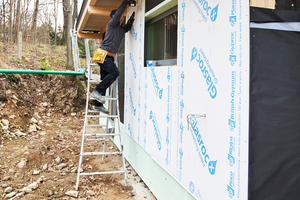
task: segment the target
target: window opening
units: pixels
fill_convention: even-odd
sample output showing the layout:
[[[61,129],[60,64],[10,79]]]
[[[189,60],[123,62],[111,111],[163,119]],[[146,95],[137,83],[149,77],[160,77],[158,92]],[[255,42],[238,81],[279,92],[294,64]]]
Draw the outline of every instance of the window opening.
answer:
[[[146,24],[146,32],[145,57],[145,61],[150,61],[148,60],[154,61],[155,65],[172,65],[177,64],[177,46],[178,18],[178,14],[177,7],[174,8],[162,14],[161,15],[150,20]]]

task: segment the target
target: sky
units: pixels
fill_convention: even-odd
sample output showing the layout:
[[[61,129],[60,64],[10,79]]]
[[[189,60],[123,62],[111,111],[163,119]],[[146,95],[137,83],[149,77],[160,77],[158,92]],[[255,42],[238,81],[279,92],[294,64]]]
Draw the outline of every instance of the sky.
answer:
[[[63,14],[62,3],[59,4],[58,13],[58,26],[61,26],[62,28],[63,24]],[[78,0],[78,14],[79,14],[83,0]]]

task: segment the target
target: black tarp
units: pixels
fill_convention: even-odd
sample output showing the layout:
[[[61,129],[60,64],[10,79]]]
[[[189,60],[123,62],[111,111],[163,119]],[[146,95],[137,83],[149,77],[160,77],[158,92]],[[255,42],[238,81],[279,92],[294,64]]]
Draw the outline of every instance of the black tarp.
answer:
[[[300,32],[293,31],[271,30],[256,28],[250,28],[250,97],[249,146],[249,200],[300,200]],[[260,23],[269,22],[300,22],[300,12],[294,11],[272,10],[255,8],[251,8],[250,15],[251,22],[256,22]]]

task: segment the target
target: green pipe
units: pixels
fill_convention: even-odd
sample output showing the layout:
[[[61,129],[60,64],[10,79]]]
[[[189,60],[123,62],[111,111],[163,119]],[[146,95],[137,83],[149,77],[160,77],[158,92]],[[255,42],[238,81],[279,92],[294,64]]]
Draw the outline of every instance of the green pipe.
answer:
[[[80,72],[70,71],[55,71],[39,70],[19,70],[15,69],[17,70],[11,69],[0,69],[0,73],[10,73],[27,74],[53,74],[70,75],[83,75],[86,71],[86,69],[84,69]]]

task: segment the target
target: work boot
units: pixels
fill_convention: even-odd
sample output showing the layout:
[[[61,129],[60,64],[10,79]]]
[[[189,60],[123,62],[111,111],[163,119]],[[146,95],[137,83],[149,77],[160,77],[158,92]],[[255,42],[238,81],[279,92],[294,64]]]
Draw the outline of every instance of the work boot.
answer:
[[[95,90],[89,95],[94,98],[98,101],[103,104],[105,103],[105,100],[103,96],[96,90]]]
[[[109,114],[108,108],[107,110],[104,106],[94,106],[94,110],[97,111],[104,112],[102,113]]]

